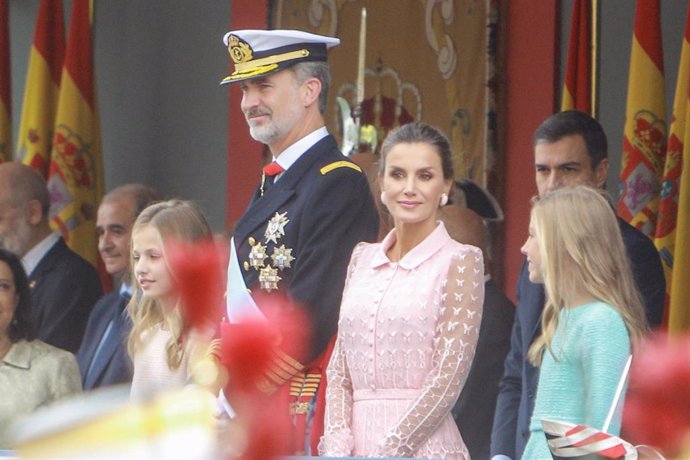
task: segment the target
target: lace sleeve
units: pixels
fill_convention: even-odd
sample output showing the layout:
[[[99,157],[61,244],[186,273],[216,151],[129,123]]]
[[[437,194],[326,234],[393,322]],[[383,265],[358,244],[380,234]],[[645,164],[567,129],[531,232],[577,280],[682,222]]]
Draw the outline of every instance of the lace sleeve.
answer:
[[[432,367],[424,382],[421,393],[398,423],[389,430],[387,435],[379,444],[374,454],[377,457],[409,457],[433,434],[445,416],[450,412],[462,389],[470,369],[475,352],[481,320],[484,296],[484,282],[483,259],[481,251],[475,247],[464,246],[462,251],[453,255],[441,299],[441,312],[434,341],[435,347],[432,357]]]
[[[319,456],[338,457],[350,456],[354,446],[354,442],[351,429],[351,420],[353,400],[352,395],[352,388],[345,356],[342,350],[340,339],[335,345],[332,357],[327,370],[328,383],[326,389],[326,399],[327,403],[325,416],[324,433],[318,446]]]
[[[340,457],[350,456],[354,446],[354,441],[351,428],[353,397],[353,391],[348,367],[340,336],[338,336],[326,373],[327,378],[326,397],[326,406],[324,426],[324,434],[321,439],[318,448],[320,456]],[[361,243],[354,248],[348,269],[343,298],[347,295],[350,278],[356,267],[356,262],[359,254],[365,245]]]

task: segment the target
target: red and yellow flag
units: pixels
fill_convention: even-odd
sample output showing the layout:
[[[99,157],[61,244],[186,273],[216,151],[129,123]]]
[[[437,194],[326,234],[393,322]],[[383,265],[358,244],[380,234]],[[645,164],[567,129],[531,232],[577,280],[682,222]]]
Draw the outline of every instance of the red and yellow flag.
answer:
[[[679,321],[679,315],[683,316],[683,310],[690,312],[690,305],[675,314],[674,326],[670,324],[670,302],[673,282],[672,278],[677,234],[676,230],[679,208],[679,196],[683,163],[683,158],[690,147],[690,122],[688,111],[690,107],[690,8],[689,6],[685,31],[682,43],[680,60],[673,107],[673,113],[668,140],[664,171],[660,195],[655,237],[655,245],[659,251],[664,269],[666,281],[666,304],[665,321],[671,330],[682,329],[683,321]]]
[[[629,76],[621,172],[621,195],[618,205],[618,214],[653,239],[655,233],[660,185],[663,172],[667,132],[666,128],[663,59],[659,0],[638,0],[636,6]]]
[[[690,52],[690,7],[688,7],[685,32],[683,38],[673,111],[673,117],[668,144],[663,183],[660,200],[655,243],[660,253],[665,272],[667,285],[667,310],[668,328],[671,334],[690,330],[690,284],[687,279],[690,272]]]
[[[592,96],[592,0],[574,0],[573,6],[566,68],[562,99],[561,110],[578,110],[593,115]]]
[[[18,132],[17,149],[17,159],[37,170],[47,179],[50,165],[50,154],[59,92],[60,80],[65,50],[63,10],[62,0],[41,0],[37,16],[33,42],[30,52],[23,103],[21,120]]]
[[[8,0],[0,0],[0,162],[11,160],[12,144],[11,101],[11,79],[10,56],[8,7]]]
[[[71,248],[96,266],[98,260],[95,224],[97,208],[104,189],[99,120],[96,104],[90,12],[90,0],[73,0],[71,17],[64,64],[62,73],[52,149],[48,185],[51,195],[51,223],[60,230]]]

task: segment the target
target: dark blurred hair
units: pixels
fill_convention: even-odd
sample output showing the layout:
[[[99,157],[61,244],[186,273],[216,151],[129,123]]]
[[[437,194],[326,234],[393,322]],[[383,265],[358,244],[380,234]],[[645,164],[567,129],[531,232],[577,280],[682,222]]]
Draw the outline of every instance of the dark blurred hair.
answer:
[[[29,341],[33,340],[35,336],[32,325],[30,309],[31,309],[31,294],[26,273],[20,260],[14,253],[0,248],[0,261],[5,262],[9,267],[13,275],[16,293],[19,299],[12,319],[8,329],[8,335],[11,342],[15,343],[22,339]]]
[[[385,171],[386,157],[389,151],[396,145],[403,143],[423,143],[428,144],[436,148],[440,157],[442,166],[443,176],[445,180],[449,180],[454,179],[454,170],[452,158],[452,152],[449,141],[443,133],[437,128],[425,123],[417,122],[413,122],[401,126],[391,131],[383,142],[381,149],[381,160],[379,164],[379,175]]]
[[[592,169],[596,168],[602,160],[608,157],[608,152],[607,139],[602,127],[599,122],[584,112],[572,110],[557,113],[546,119],[536,130],[534,136],[535,145],[542,142],[553,143],[572,135],[580,135],[584,140],[591,164]]]

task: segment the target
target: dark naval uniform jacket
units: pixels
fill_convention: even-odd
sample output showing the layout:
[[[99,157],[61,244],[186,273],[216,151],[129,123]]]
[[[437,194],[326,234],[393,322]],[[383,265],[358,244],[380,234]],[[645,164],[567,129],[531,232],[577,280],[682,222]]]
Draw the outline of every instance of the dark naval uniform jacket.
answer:
[[[529,424],[534,407],[539,374],[539,369],[531,365],[527,360],[527,352],[534,339],[540,334],[540,321],[545,302],[544,285],[530,282],[526,260],[522,266],[518,281],[517,291],[518,303],[511,338],[511,347],[506,359],[497,403],[491,442],[491,455],[504,454],[515,460],[521,457],[529,437]],[[654,328],[660,325],[663,317],[665,282],[662,265],[657,251],[651,239],[618,217],[621,233],[636,284],[641,296],[649,325]]]
[[[326,350],[329,342],[336,332],[341,298],[352,248],[360,241],[376,241],[379,219],[366,176],[357,165],[340,153],[333,137],[329,134],[315,144],[290,166],[275,184],[265,183],[263,197],[259,189],[234,231],[235,248],[245,283],[252,293],[284,293],[304,308],[313,328],[312,339],[307,354],[297,361],[306,364]]]
[[[129,299],[128,295],[113,291],[102,297],[95,305],[89,319],[81,346],[76,356],[79,365],[82,378],[82,386],[84,390],[90,390],[98,387],[123,383],[130,383],[132,379],[133,366],[127,350],[127,341],[131,325],[131,321],[128,314],[125,310]]]
[[[32,318],[37,337],[48,344],[76,353],[81,343],[88,318],[93,306],[102,294],[100,279],[96,269],[67,246],[61,237],[44,256],[29,276],[32,300]]]

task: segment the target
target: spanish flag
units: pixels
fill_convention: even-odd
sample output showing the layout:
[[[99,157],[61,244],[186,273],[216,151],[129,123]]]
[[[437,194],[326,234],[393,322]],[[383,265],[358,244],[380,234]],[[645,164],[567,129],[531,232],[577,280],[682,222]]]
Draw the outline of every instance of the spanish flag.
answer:
[[[49,170],[52,139],[56,113],[61,74],[65,50],[65,39],[62,0],[41,0],[36,21],[33,43],[30,52],[20,125],[18,130],[17,151],[17,159],[37,170],[47,179]]]
[[[8,4],[7,0],[0,0],[0,162],[11,160],[12,144],[11,101],[11,80],[10,57],[9,29],[8,12]]]
[[[653,239],[655,233],[661,177],[663,172],[667,133],[665,117],[665,102],[663,60],[659,0],[638,0],[635,13],[634,26],[630,65],[621,171],[620,175],[622,192],[618,205],[618,214]]]
[[[96,266],[98,259],[95,226],[97,207],[104,190],[99,121],[96,102],[92,49],[92,39],[90,19],[90,0],[73,0],[71,17],[64,64],[62,73],[52,149],[48,185],[51,195],[51,223],[60,230],[71,248]]]
[[[685,31],[682,43],[680,61],[674,99],[673,114],[667,146],[664,171],[660,196],[655,237],[655,245],[659,251],[664,269],[666,281],[666,311],[664,316],[670,330],[681,330],[683,323],[690,324],[686,319],[681,320],[684,315],[690,315],[690,305],[683,308],[676,305],[673,324],[669,321],[671,316],[670,310],[673,279],[674,256],[677,240],[677,233],[676,229],[679,209],[686,209],[687,214],[687,208],[679,208],[679,195],[681,183],[681,174],[683,170],[683,158],[690,153],[690,120],[688,116],[690,92],[690,8],[689,6]]]
[[[592,92],[592,0],[574,0],[573,6],[566,69],[562,99],[561,110],[577,110],[593,115]]]
[[[660,252],[667,280],[668,320],[668,329],[670,333],[687,332],[690,328],[690,284],[687,279],[690,272],[690,7],[689,7],[682,47],[674,105],[673,116],[666,160],[655,243]]]

